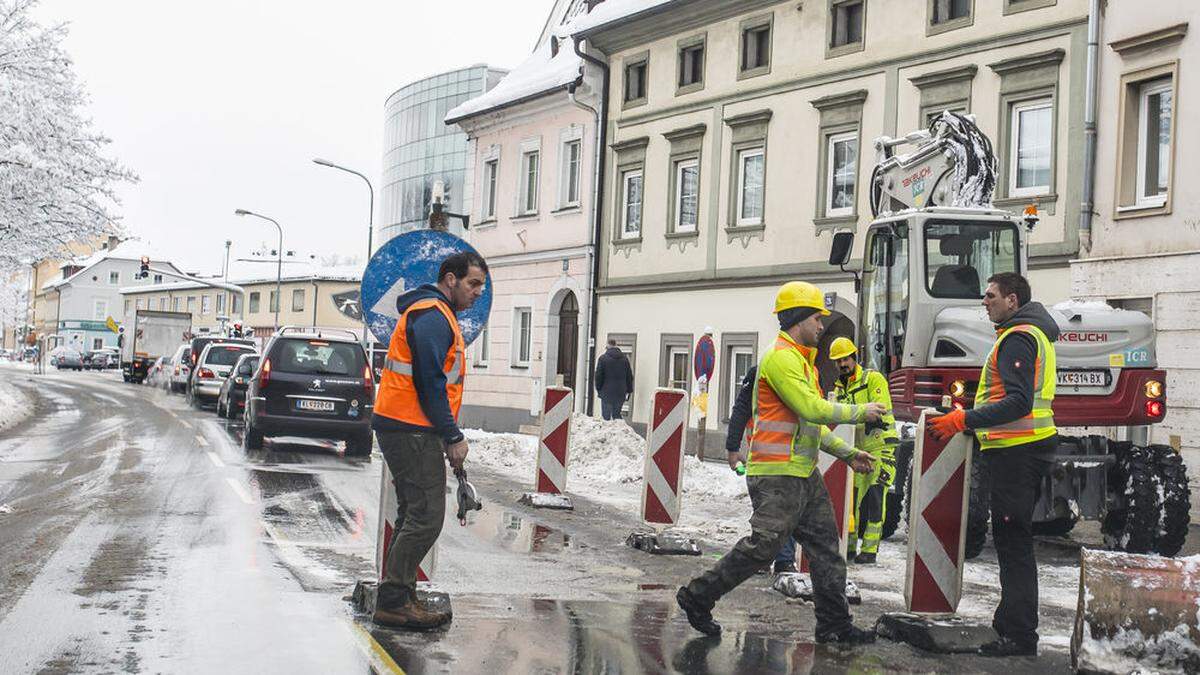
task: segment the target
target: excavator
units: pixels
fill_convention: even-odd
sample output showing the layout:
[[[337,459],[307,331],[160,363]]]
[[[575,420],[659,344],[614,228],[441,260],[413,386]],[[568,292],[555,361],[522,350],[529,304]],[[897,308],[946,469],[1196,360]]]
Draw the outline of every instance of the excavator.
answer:
[[[915,423],[923,407],[940,407],[945,396],[949,406],[970,409],[983,363],[995,339],[995,330],[980,304],[988,276],[1002,272],[1029,273],[1029,240],[1039,220],[1034,206],[1017,215],[990,205],[998,176],[992,144],[969,116],[947,111],[934,118],[929,127],[897,138],[881,137],[874,142],[877,160],[869,187],[874,220],[867,229],[861,272],[856,272],[858,345],[863,365],[887,375],[897,421]],[[1181,550],[1189,526],[1189,495],[1185,465],[1174,447],[1148,443],[1150,425],[1162,422],[1167,410],[1166,373],[1157,366],[1153,323],[1144,313],[1115,309],[1103,303],[1067,301],[1049,308],[1062,330],[1057,343],[1058,380],[1053,409],[1060,436],[1055,467],[1043,486],[1034,512],[1037,534],[1065,536],[1080,519],[1100,520],[1106,546],[1119,551],[1173,556]],[[973,462],[966,555],[974,558],[984,546],[989,511],[986,491],[981,489],[983,462]],[[894,532],[902,515],[913,441],[907,438],[896,449],[898,473],[889,501],[885,537]],[[829,262],[846,270],[856,234],[844,230],[834,234]]]

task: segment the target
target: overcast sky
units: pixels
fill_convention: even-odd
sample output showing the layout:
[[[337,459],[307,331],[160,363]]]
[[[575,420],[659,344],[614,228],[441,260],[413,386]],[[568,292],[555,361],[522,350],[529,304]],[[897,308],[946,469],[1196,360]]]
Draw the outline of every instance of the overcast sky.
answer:
[[[37,14],[43,23],[69,22],[68,50],[93,101],[89,111],[100,131],[114,140],[107,151],[140,175],[141,183],[122,190],[124,227],[188,270],[219,272],[225,239],[233,239],[235,253],[274,244],[277,234],[270,222],[233,216],[236,207],[256,211],[279,220],[284,228],[284,248],[306,253],[366,254],[367,191],[359,178],[310,163],[313,157],[324,157],[366,173],[380,192],[384,98],[408,82],[430,74],[478,63],[511,69],[531,52],[553,0],[464,0],[414,1],[212,0],[186,3],[176,0],[43,0]]]

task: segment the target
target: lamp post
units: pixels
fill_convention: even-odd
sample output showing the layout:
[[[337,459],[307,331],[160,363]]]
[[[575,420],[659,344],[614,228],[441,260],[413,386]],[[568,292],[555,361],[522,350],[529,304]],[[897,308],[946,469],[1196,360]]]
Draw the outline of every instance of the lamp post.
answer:
[[[242,209],[236,209],[234,215],[243,216],[253,216],[270,222],[276,226],[279,234],[279,241],[277,251],[277,271],[276,300],[274,318],[274,327],[277,332],[279,326],[279,310],[282,302],[281,289],[281,278],[283,243],[283,236],[282,229],[279,223],[273,219],[263,215]]]
[[[334,163],[328,160],[315,157],[312,161],[316,164],[323,166],[340,170],[358,176],[366,183],[369,193],[369,216],[367,256],[366,261],[370,261],[373,250],[373,187],[367,176],[360,172]],[[369,332],[365,308],[361,307],[361,296],[360,298],[360,307],[363,323],[363,348],[367,349],[369,342]]]

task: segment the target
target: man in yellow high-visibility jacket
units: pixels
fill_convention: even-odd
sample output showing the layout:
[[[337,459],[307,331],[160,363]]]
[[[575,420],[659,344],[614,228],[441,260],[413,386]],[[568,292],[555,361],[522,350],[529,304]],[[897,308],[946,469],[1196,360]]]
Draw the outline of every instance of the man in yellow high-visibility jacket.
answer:
[[[851,447],[831,433],[827,425],[879,420],[885,411],[879,404],[844,405],[827,401],[821,395],[815,365],[816,349],[823,327],[821,316],[828,315],[820,289],[806,282],[788,282],[778,290],[775,309],[781,331],[759,365],[753,403],[753,421],[747,472],[747,484],[753,508],[750,535],[744,538],[710,570],[678,590],[676,598],[694,629],[713,636],[722,630],[711,614],[717,600],[772,561],[790,533],[802,546],[809,559],[813,585],[817,641],[856,644],[874,642],[874,633],[853,626],[845,593],[846,566],[843,560],[831,501],[816,464],[818,451],[825,451],[848,463],[857,473],[872,471],[871,455]]]
[[[859,564],[875,564],[886,511],[886,493],[892,484],[895,474],[894,446],[898,438],[891,412],[881,419],[886,426],[882,430],[875,427],[868,429],[863,425],[856,425],[856,446],[871,454],[876,461],[872,473],[854,475],[854,512],[852,528],[849,534],[849,547],[848,558]],[[839,337],[830,344],[829,356],[839,368],[839,377],[835,384],[835,396],[838,403],[851,404],[879,403],[889,411],[893,408],[886,377],[878,371],[863,368],[857,361],[857,350],[852,341],[845,337]]]
[[[1001,594],[992,625],[1001,638],[981,646],[979,653],[986,656],[1036,655],[1038,639],[1038,581],[1031,522],[1043,477],[1051,470],[1058,440],[1051,407],[1057,385],[1055,343],[1060,331],[1055,320],[1040,303],[1031,302],[1031,289],[1025,277],[1008,271],[989,277],[983,300],[989,318],[996,326],[998,336],[984,365],[971,411],[956,410],[929,421],[931,435],[944,439],[970,428],[975,431],[986,471],[990,499],[993,540],[997,553]]]

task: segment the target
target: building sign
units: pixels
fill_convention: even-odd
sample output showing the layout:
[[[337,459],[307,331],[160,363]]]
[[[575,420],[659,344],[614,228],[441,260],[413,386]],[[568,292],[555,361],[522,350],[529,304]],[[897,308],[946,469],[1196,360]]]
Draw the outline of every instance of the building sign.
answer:
[[[363,317],[360,300],[361,290],[357,288],[332,294],[332,301],[339,312],[345,316],[356,322],[361,322]]]

